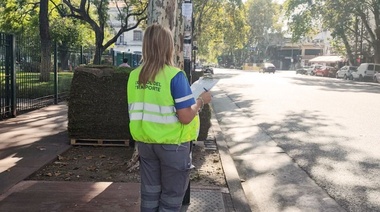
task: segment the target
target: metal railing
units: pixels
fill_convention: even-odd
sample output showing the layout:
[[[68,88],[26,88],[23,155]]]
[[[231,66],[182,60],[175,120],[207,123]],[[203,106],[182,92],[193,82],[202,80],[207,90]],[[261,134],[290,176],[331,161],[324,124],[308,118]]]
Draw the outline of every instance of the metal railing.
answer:
[[[71,81],[73,74],[70,70],[66,71],[58,68],[59,62],[58,54],[63,52],[53,45],[51,63],[51,68],[46,72],[44,80],[42,80],[41,63],[41,51],[39,43],[32,39],[8,34],[0,33],[0,120],[7,118],[14,117],[25,112],[47,106],[47,105],[56,104],[67,97],[70,89]],[[75,52],[71,51],[68,58]],[[73,65],[80,65],[75,63]]]
[[[40,41],[29,37],[17,36],[0,32],[0,120],[17,116],[17,115],[65,100],[68,96],[70,90],[73,73],[76,67],[82,64],[87,64],[91,63],[95,52],[95,48],[70,48],[63,44],[59,46],[54,42],[51,48],[51,59],[50,57],[51,66],[49,70],[41,70],[41,54]],[[116,64],[115,58],[112,52],[101,54],[101,64],[112,65]]]

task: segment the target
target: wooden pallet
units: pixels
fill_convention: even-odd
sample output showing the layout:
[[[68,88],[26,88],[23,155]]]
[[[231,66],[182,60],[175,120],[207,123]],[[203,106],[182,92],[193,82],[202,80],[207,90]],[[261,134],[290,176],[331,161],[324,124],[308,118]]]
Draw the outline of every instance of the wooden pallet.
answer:
[[[129,146],[129,140],[115,139],[76,139],[72,138],[71,141],[71,145],[84,145],[101,146]]]

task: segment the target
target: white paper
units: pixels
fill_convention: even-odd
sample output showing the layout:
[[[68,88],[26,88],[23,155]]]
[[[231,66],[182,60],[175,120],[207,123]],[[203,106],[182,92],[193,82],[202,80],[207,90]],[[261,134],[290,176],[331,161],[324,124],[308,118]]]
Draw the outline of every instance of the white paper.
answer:
[[[191,51],[192,47],[191,49],[191,44],[184,44],[184,51],[183,49],[184,55],[184,59],[188,59],[191,60]]]
[[[192,9],[193,11],[192,7],[192,3],[183,3],[182,6],[182,12],[184,17],[185,15],[186,19],[191,19],[192,17],[192,11],[193,13]]]
[[[207,77],[201,77],[191,85],[191,89],[193,93],[193,95],[195,99],[198,98],[201,94],[207,90],[208,91],[212,89],[212,87],[214,87],[218,81],[218,79],[215,79]]]

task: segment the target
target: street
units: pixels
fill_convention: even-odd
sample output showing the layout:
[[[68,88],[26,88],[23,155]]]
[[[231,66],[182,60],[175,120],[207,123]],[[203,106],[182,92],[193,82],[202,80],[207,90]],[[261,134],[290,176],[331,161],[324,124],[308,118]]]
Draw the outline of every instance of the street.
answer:
[[[296,75],[294,71],[279,71],[274,74],[215,68],[214,78],[220,78],[219,82],[213,89],[213,107],[240,176],[243,187],[253,210],[268,211],[380,211],[380,103],[380,83],[347,81],[340,79],[301,75]],[[338,205],[329,200],[335,200]]]

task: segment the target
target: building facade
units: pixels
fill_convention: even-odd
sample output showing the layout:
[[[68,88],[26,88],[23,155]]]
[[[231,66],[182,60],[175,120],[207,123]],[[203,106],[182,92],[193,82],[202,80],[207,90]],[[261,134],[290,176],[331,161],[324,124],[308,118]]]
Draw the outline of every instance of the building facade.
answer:
[[[331,37],[329,32],[321,32],[312,39],[308,38],[296,43],[293,43],[290,38],[283,38],[283,41],[276,45],[272,46],[272,49],[269,53],[271,60],[275,65],[278,69],[285,70],[293,70],[301,66],[310,65],[309,60],[310,60],[318,56],[327,55],[333,54],[330,44]]]
[[[141,54],[142,48],[143,30],[139,27],[135,28],[135,29],[122,33],[117,40],[113,48],[114,54],[120,53],[137,54]],[[109,13],[110,19],[109,24],[113,29],[113,33],[116,35],[121,28],[122,22],[119,17],[120,17],[120,13],[121,9],[119,8],[124,8],[125,4],[123,0],[118,0],[116,1],[111,1],[109,4]],[[128,27],[134,26],[138,22],[132,18],[128,20]]]

